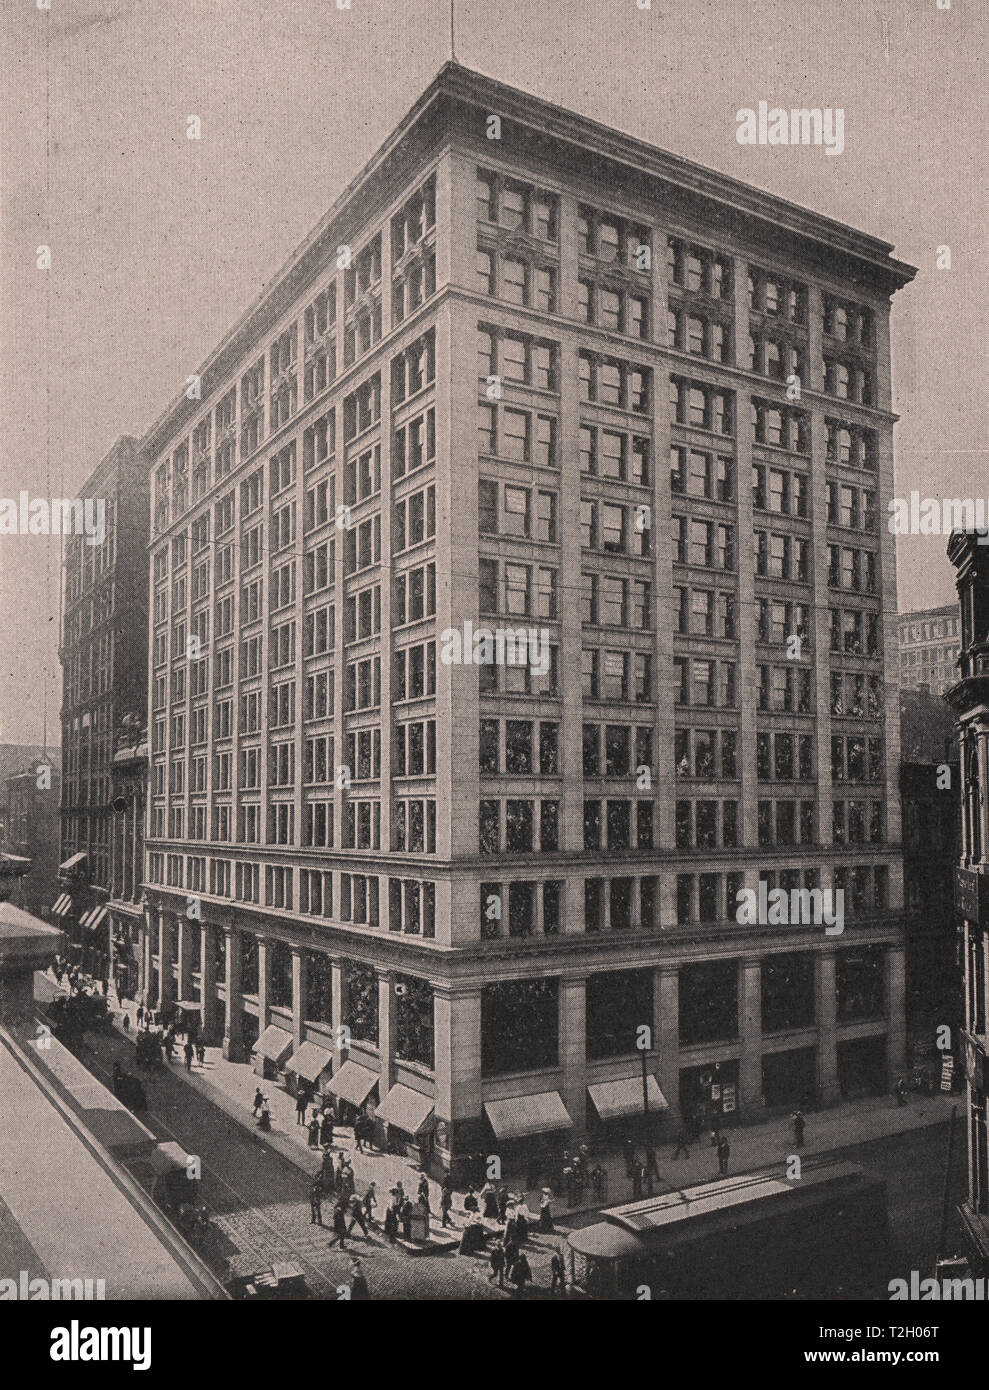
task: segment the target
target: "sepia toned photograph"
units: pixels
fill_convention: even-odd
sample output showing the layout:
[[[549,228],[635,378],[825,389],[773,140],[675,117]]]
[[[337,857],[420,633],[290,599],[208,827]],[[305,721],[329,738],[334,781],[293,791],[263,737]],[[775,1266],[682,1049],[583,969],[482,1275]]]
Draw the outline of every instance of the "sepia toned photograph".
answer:
[[[777,1328],[760,1365],[946,1363],[974,1348],[989,1287],[989,449],[986,430],[987,164],[982,130],[989,15],[975,0],[558,0],[4,0],[2,15],[0,626],[0,1303],[22,1303],[30,1362],[88,1361],[182,1373],[173,1331],[222,1314],[250,1371],[253,1339],[302,1335],[311,1302],[606,1303],[670,1303],[750,1337]]]

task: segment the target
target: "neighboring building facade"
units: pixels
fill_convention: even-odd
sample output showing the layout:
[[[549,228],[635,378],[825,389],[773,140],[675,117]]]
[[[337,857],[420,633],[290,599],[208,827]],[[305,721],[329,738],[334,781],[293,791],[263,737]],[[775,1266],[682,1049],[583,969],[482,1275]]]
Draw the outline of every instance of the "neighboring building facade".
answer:
[[[971,1261],[981,1275],[989,1275],[989,1012],[989,760],[989,556],[984,545],[985,533],[954,533],[949,541],[948,555],[957,572],[961,636],[960,679],[947,693],[958,720],[962,774],[961,802],[962,852],[956,876],[956,902],[964,961],[964,1052],[968,1107],[967,1122],[970,1190],[961,1210]]]
[[[899,680],[902,689],[914,689],[925,685],[941,696],[957,679],[957,663],[961,649],[957,606],[946,606],[901,614],[899,620]]]
[[[20,879],[16,899],[17,905],[38,916],[47,916],[51,906],[53,887],[56,883],[59,858],[59,814],[60,792],[59,756],[57,749],[41,755],[25,770],[6,779],[6,801],[7,805],[5,849],[11,854],[31,860],[30,865]]]
[[[954,904],[954,878],[961,850],[961,834],[959,798],[960,772],[957,735],[953,713],[947,702],[927,689],[900,691],[901,788],[903,831],[904,895],[907,930],[907,1025],[910,1062],[939,1075],[941,1059],[937,1046],[937,1030],[946,1024],[955,1039],[962,1022],[963,1004]]]
[[[497,1147],[507,1157],[642,1109],[640,1041],[648,1043],[649,1104],[720,1118],[885,1089],[904,1068],[904,960],[894,546],[882,518],[893,486],[889,297],[914,274],[876,240],[449,64],[259,300],[200,368],[201,400],[177,399],[144,439],[152,472],[148,902],[141,976],[154,1002],[199,1000],[205,1032],[238,1058],[259,1038],[272,1055],[313,1043],[342,1093],[427,1145],[437,1166]],[[736,922],[737,892],[760,885],[845,891],[845,933]],[[534,661],[457,665],[451,634],[482,626],[536,629]]]
[[[81,534],[66,538],[65,588],[60,656],[63,668],[63,758],[60,873],[63,889],[56,911],[77,961],[106,978],[110,959],[110,924],[107,905],[118,870],[113,781],[114,754],[125,717],[143,719],[147,698],[147,541],[149,529],[147,468],[132,437],[123,436],[84,483],[81,495],[105,502],[105,532],[100,545]]]

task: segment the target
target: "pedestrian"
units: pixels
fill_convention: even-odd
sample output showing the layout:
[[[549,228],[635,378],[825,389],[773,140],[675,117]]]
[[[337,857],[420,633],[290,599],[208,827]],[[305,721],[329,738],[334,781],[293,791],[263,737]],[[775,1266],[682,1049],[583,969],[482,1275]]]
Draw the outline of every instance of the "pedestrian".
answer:
[[[297,1094],[296,1101],[296,1115],[297,1125],[305,1125],[305,1120],[307,1104],[307,1100],[304,1092],[300,1089]]]
[[[201,1041],[199,1041],[196,1046],[197,1059],[201,1067],[205,1067],[206,1053],[205,1044]]]
[[[489,1256],[489,1263],[491,1271],[487,1282],[492,1283],[497,1279],[499,1288],[504,1288],[505,1258],[505,1249],[500,1242],[494,1245]]]
[[[506,1185],[502,1185],[498,1193],[497,1200],[497,1209],[498,1219],[501,1224],[506,1224],[507,1212],[510,1198],[508,1189]]]
[[[356,1257],[352,1257],[351,1264],[350,1297],[352,1301],[363,1300],[370,1300],[369,1286],[360,1262]]]
[[[674,1148],[673,1159],[683,1156],[690,1157],[690,1133],[686,1124],[681,1124],[678,1130],[675,1149]]]
[[[450,1212],[453,1205],[453,1195],[451,1190],[445,1184],[441,1192],[440,1207],[442,1216],[441,1225],[444,1228],[452,1224],[450,1217]]]
[[[390,1244],[395,1245],[399,1227],[398,1216],[394,1206],[389,1206],[386,1211],[384,1222],[384,1228],[385,1234]]]
[[[418,1186],[418,1200],[425,1208],[427,1212],[430,1210],[430,1195],[428,1179],[424,1173],[420,1178]]]
[[[644,1169],[642,1164],[637,1158],[633,1160],[632,1167],[633,1200],[641,1198],[643,1190],[643,1179]]]
[[[717,1154],[719,1165],[719,1171],[722,1176],[727,1175],[730,1155],[730,1145],[727,1137],[720,1137],[718,1143],[717,1150]]]
[[[186,1070],[191,1073],[194,1054],[194,1048],[190,1038],[187,1036],[183,1051],[184,1053]]]
[[[313,1149],[318,1149],[319,1145],[320,1129],[318,1120],[314,1117],[309,1123],[308,1132],[308,1146]]]
[[[136,1013],[136,1022],[138,1027],[140,1027],[144,1018],[144,1009],[143,1004],[139,1004]]]
[[[488,1180],[482,1188],[480,1195],[483,1210],[482,1212],[484,1219],[500,1220],[498,1195],[492,1183]]]
[[[900,1077],[897,1082],[895,1088],[895,1092],[897,1099],[898,1105],[902,1107],[906,1105],[907,1098],[906,1093],[906,1084],[904,1078]]]
[[[532,1280],[532,1273],[526,1256],[520,1252],[511,1268],[509,1274],[510,1279],[516,1287],[516,1291],[520,1295],[524,1294],[525,1285]]]
[[[794,1143],[796,1148],[802,1148],[804,1145],[804,1137],[806,1121],[801,1111],[797,1110],[792,1116]]]
[[[321,1207],[322,1193],[322,1188],[319,1176],[313,1178],[309,1192],[309,1196],[311,1211],[311,1224],[322,1225]]]
[[[538,1228],[539,1233],[552,1233],[554,1229],[550,1206],[552,1197],[551,1189],[544,1188],[541,1195]]]
[[[363,1208],[366,1222],[370,1226],[374,1225],[373,1212],[377,1205],[376,1190],[376,1185],[374,1181],[371,1181],[363,1197]]]
[[[646,1145],[645,1155],[645,1175],[648,1182],[650,1194],[652,1190],[652,1179],[655,1178],[657,1182],[660,1181],[660,1174],[658,1168],[656,1149],[651,1142]]]
[[[519,1245],[523,1244],[527,1240],[528,1236],[529,1221],[527,1215],[527,1210],[523,1205],[519,1205],[516,1209],[515,1221],[516,1231],[516,1239]]]
[[[335,1177],[332,1154],[328,1151],[324,1151],[323,1154],[321,1170],[321,1184],[324,1191],[328,1193],[335,1191]]]
[[[334,1138],[334,1130],[332,1112],[328,1110],[324,1110],[321,1117],[320,1124],[320,1143],[324,1148],[328,1148],[332,1147]]]
[[[551,1293],[555,1293],[558,1287],[561,1293],[565,1293],[566,1288],[565,1279],[565,1265],[563,1257],[559,1250],[555,1250],[552,1255],[550,1263],[551,1275]]]
[[[519,1248],[516,1242],[506,1235],[501,1242],[504,1250],[505,1264],[506,1273],[510,1273],[515,1261],[518,1257],[519,1253]]]
[[[331,1247],[338,1242],[342,1251],[344,1249],[347,1232],[346,1214],[343,1202],[338,1200],[334,1208],[333,1225],[334,1235],[330,1242]]]
[[[258,1117],[258,1127],[263,1131],[270,1132],[271,1128],[271,1117],[270,1108],[267,1097],[262,1097],[262,1102],[260,1111]]]
[[[412,1234],[411,1225],[414,1213],[414,1209],[412,1201],[407,1197],[401,1206],[400,1216],[404,1239],[408,1240],[412,1240]]]
[[[256,1118],[264,1102],[264,1096],[259,1087],[257,1087],[254,1098],[252,1112]]]
[[[345,1198],[352,1196],[355,1191],[355,1174],[349,1160],[345,1160],[341,1174],[341,1195]]]
[[[478,1199],[475,1193],[473,1186],[468,1186],[463,1205],[466,1214],[471,1215],[479,1211]]]
[[[354,1192],[348,1199],[347,1207],[350,1214],[350,1223],[348,1227],[348,1236],[352,1233],[355,1224],[359,1225],[366,1240],[369,1240],[369,1233],[364,1214],[362,1199]]]

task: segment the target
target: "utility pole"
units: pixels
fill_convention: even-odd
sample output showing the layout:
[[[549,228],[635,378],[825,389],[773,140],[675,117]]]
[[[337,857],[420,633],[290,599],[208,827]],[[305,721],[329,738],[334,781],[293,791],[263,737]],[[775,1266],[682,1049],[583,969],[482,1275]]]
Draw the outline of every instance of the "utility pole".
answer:
[[[451,61],[456,62],[455,47],[455,0],[450,0],[450,43]]]

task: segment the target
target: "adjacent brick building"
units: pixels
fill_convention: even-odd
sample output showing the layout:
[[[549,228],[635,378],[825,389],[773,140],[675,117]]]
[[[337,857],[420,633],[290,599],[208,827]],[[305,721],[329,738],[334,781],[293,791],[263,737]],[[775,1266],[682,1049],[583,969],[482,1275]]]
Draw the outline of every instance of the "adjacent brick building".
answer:
[[[55,910],[75,957],[100,976],[108,976],[110,957],[110,921],[107,904],[121,873],[120,813],[113,810],[113,760],[121,732],[136,718],[142,721],[147,701],[147,605],[148,471],[135,439],[123,435],[87,479],[79,495],[104,504],[104,532],[96,545],[85,534],[66,537],[65,584],[60,656],[63,669],[62,734],[61,889]]]

